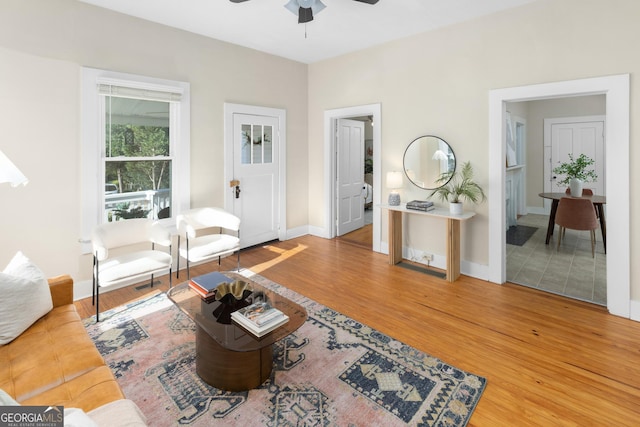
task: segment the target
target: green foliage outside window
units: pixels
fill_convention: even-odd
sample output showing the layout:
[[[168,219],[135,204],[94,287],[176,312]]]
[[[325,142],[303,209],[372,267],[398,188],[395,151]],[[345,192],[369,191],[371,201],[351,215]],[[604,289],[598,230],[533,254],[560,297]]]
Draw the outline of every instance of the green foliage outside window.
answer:
[[[106,171],[105,182],[117,182],[121,192],[152,190],[170,187],[170,160],[153,160],[154,157],[169,155],[169,129],[164,127],[124,125],[111,125],[107,130],[108,137]],[[147,158],[150,160],[137,160],[141,158]]]

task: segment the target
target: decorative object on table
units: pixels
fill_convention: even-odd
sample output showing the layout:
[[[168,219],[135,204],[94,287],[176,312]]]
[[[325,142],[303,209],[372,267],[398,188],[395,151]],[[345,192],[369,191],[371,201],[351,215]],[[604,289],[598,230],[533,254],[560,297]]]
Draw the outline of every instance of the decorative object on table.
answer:
[[[430,211],[435,209],[435,205],[432,201],[416,200],[412,200],[414,201],[407,202],[406,207],[408,209],[418,210],[423,211]]]
[[[105,314],[105,321],[97,326],[91,319],[85,321],[89,334],[113,371],[126,396],[136,402],[148,419],[148,424],[158,427],[184,425],[195,427],[217,424],[228,426],[271,425],[303,425],[308,419],[325,421],[321,425],[363,425],[362,413],[368,415],[365,424],[378,426],[435,425],[466,426],[486,386],[486,379],[460,369],[397,340],[330,308],[304,297],[261,276],[247,274],[254,282],[281,294],[301,305],[307,310],[310,319],[297,331],[274,346],[272,378],[261,387],[247,392],[228,392],[209,386],[195,373],[195,324],[169,300],[165,294],[160,294],[134,306],[116,308],[112,317]]]
[[[582,197],[583,186],[584,182],[593,182],[597,181],[598,177],[596,173],[593,169],[587,170],[587,168],[595,163],[595,161],[584,154],[580,154],[575,160],[572,154],[568,154],[569,161],[560,164],[560,165],[553,169],[553,173],[557,174],[564,175],[563,179],[557,181],[558,186],[569,184],[571,197]]]
[[[386,184],[387,188],[391,189],[388,199],[388,204],[391,206],[397,206],[401,203],[399,192],[398,194],[397,190],[403,187],[403,182],[402,173],[397,171],[387,172],[386,180]]]
[[[483,202],[486,198],[484,191],[473,179],[473,168],[470,162],[468,161],[462,165],[461,171],[454,171],[443,173],[436,182],[445,184],[433,190],[429,197],[436,195],[443,201],[448,201],[450,204],[450,212],[453,214],[462,214],[463,210],[462,201],[464,199],[474,203]]]
[[[29,181],[16,165],[0,150],[0,183],[8,182],[12,187],[16,187],[20,185],[26,185]]]
[[[275,329],[289,321],[289,317],[281,311],[273,307],[267,302],[262,301],[245,307],[231,313],[231,319],[244,329],[251,333],[257,337],[262,337]]]

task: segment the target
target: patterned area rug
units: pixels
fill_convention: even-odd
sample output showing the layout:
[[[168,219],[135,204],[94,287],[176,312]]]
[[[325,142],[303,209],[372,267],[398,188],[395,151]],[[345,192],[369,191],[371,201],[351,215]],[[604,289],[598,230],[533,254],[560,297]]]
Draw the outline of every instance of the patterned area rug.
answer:
[[[251,279],[299,303],[307,309],[309,318],[301,328],[274,346],[274,368],[271,378],[258,389],[245,392],[226,392],[207,385],[195,373],[194,324],[163,293],[101,314],[102,321],[97,325],[92,317],[84,321],[87,330],[116,376],[127,397],[135,401],[146,415],[151,426],[205,426],[214,425],[237,426],[462,426],[466,425],[486,385],[484,378],[462,371],[264,278],[245,271]]]

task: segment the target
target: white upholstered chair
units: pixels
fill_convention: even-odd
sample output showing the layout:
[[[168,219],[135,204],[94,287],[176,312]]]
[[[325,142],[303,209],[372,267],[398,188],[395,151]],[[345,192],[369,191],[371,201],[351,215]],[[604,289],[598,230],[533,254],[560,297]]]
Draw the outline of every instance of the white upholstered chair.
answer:
[[[153,286],[154,275],[168,270],[169,274],[170,286],[172,273],[171,234],[166,228],[150,219],[137,218],[106,223],[98,226],[92,231],[93,261],[93,302],[96,307],[96,321],[99,321],[99,293],[100,289],[151,276],[151,286]],[[168,252],[156,249],[155,244],[168,247]]]
[[[178,233],[178,254],[177,277],[179,276],[180,257],[185,258],[187,265],[187,277],[190,278],[189,268],[191,263],[199,263],[218,258],[219,265],[222,257],[230,255],[237,251],[238,271],[240,267],[240,219],[234,215],[222,209],[213,207],[206,207],[193,209],[180,214],[176,217]],[[181,246],[182,237],[185,241],[185,245]]]

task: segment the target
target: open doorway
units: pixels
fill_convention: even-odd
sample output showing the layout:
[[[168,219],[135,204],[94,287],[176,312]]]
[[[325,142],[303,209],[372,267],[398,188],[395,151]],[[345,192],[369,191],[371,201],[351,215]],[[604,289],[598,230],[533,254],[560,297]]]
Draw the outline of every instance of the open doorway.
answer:
[[[606,168],[607,172],[606,193],[608,198],[607,261],[607,307],[610,313],[627,318],[631,316],[630,251],[629,229],[630,223],[629,184],[629,138],[630,132],[629,111],[629,75],[610,76],[493,90],[490,94],[489,105],[490,187],[489,202],[492,213],[489,219],[489,281],[500,284],[506,282],[505,177],[506,139],[504,123],[506,115],[506,104],[512,102],[601,94],[606,95]]]
[[[506,103],[507,119],[507,163],[505,187],[506,199],[506,271],[506,281],[579,300],[606,306],[606,253],[603,237],[598,230],[594,254],[591,250],[590,232],[568,230],[562,245],[558,247],[556,232],[546,241],[551,200],[540,197],[540,193],[565,193],[566,186],[560,187],[552,170],[559,160],[553,155],[571,148],[575,157],[582,152],[595,159],[598,180],[587,184],[595,195],[606,196],[606,180],[604,160],[604,128],[606,108],[606,97],[602,94],[513,102]],[[509,162],[509,150],[514,151]]]
[[[336,126],[339,119],[358,119],[369,122],[370,130],[369,138],[365,135],[365,147],[362,162],[364,162],[368,151],[371,165],[370,170],[371,194],[369,198],[371,208],[369,213],[371,224],[371,248],[375,251],[380,252],[381,237],[380,226],[380,215],[381,179],[380,175],[381,167],[380,162],[381,140],[381,107],[379,103],[359,106],[328,110],[324,114],[324,156],[325,206],[325,228],[323,234],[328,238],[335,238],[337,234],[337,202],[336,189],[337,161]],[[366,139],[369,139],[370,150],[367,149]]]

